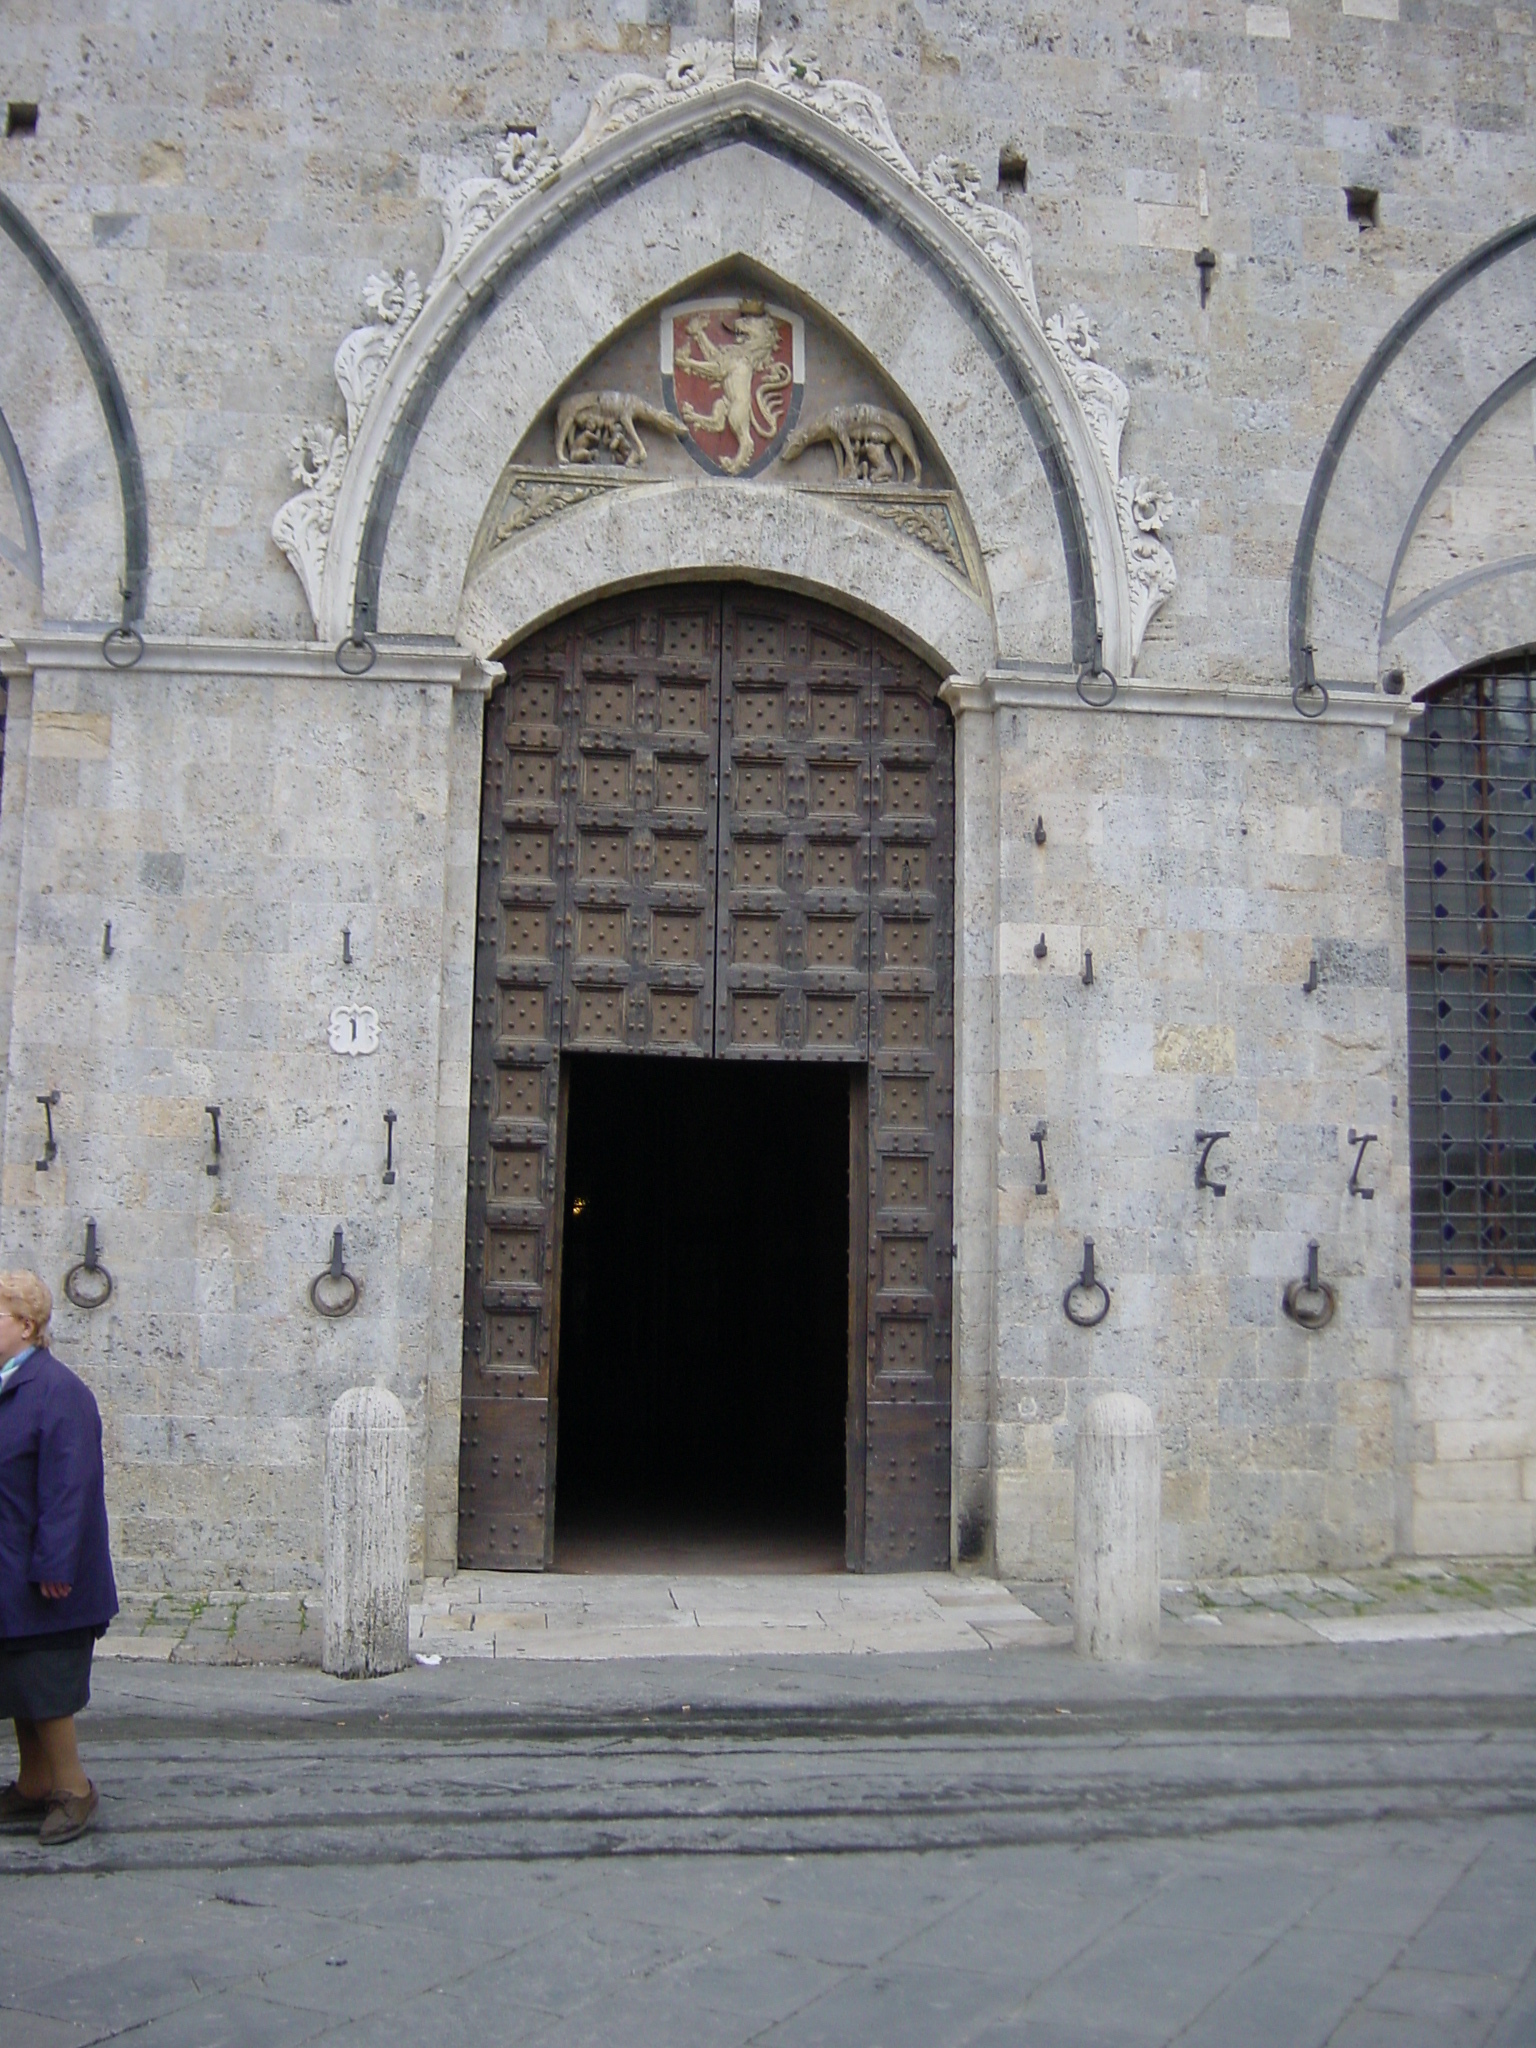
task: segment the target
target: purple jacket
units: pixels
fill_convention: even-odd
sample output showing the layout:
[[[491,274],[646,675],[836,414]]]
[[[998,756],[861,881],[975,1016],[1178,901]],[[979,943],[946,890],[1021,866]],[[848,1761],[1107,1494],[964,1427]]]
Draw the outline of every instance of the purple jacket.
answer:
[[[0,1394],[0,1639],[106,1624],[117,1613],[118,1603],[109,1550],[100,1416],[93,1395],[83,1382],[43,1347],[24,1360]],[[42,1581],[70,1584],[68,1598],[46,1601],[37,1589]]]

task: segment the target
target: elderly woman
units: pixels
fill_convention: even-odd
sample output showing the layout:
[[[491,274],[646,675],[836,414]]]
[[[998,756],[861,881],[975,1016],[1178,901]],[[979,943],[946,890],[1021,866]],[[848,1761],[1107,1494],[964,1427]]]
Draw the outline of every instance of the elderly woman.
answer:
[[[94,1641],[104,1632],[118,1606],[109,1552],[100,1417],[92,1393],[45,1347],[53,1300],[46,1284],[30,1271],[0,1272],[0,1717],[14,1720],[20,1763],[16,1780],[0,1792],[0,1823],[36,1825],[45,1845],[70,1841],[92,1825],[100,1795],[80,1766],[73,1717],[87,1704]]]

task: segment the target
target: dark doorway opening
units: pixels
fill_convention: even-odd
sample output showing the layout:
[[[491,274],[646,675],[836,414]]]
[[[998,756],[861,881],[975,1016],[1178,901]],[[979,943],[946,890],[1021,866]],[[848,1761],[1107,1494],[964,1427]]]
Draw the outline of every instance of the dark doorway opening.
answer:
[[[570,1060],[557,1397],[555,1567],[569,1569],[840,1569],[844,1563],[845,1426],[849,1373],[849,1070],[845,1067],[586,1056]]]

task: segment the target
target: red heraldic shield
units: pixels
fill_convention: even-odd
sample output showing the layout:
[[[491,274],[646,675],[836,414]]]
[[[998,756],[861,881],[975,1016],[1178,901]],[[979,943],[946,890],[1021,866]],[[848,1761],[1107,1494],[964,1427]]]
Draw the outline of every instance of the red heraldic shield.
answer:
[[[663,388],[668,407],[687,429],[689,451],[709,470],[732,476],[752,475],[772,460],[798,412],[804,377],[802,328],[798,318],[750,298],[672,306],[662,314],[661,361]]]

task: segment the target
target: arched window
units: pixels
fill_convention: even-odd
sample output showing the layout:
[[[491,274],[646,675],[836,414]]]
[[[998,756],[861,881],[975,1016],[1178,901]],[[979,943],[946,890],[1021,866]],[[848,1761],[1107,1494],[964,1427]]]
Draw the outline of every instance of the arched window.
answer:
[[[1471,669],[1435,687],[1402,751],[1408,967],[1413,1280],[1419,1286],[1489,1287],[1536,1284],[1536,648]]]

